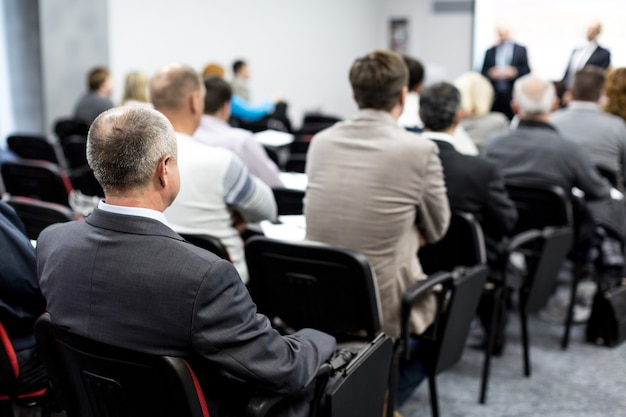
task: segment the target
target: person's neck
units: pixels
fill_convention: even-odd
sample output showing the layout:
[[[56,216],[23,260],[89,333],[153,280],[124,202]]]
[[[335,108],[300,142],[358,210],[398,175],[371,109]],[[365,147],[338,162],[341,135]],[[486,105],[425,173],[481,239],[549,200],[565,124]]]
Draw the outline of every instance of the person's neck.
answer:
[[[163,202],[160,197],[143,195],[134,195],[110,194],[111,193],[105,195],[105,203],[112,205],[118,206],[140,208],[149,209],[161,212],[163,212],[167,206]]]
[[[435,131],[426,127],[424,128],[424,132],[432,132],[437,133],[446,134],[450,136],[453,136],[456,126],[457,125],[453,125],[448,128],[449,129],[439,130]]]
[[[175,132],[185,134],[190,136],[194,133],[198,126],[198,122],[194,116],[192,115],[175,111],[171,111],[159,109],[156,109],[163,113],[168,119],[172,125]]]
[[[523,114],[525,115],[519,115],[520,120],[523,121],[534,121],[538,122],[549,123],[550,117],[549,119],[549,114],[535,115],[527,115]]]

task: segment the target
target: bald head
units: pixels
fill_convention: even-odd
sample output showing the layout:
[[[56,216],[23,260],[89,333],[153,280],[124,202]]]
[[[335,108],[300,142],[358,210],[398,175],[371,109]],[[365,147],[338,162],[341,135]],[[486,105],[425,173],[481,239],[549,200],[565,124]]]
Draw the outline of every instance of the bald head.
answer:
[[[508,28],[503,26],[500,26],[496,28],[496,33],[499,43],[503,43],[508,40],[510,36],[510,32]]]
[[[597,38],[601,31],[602,27],[600,22],[598,21],[592,21],[587,28],[587,33],[586,31],[587,39],[591,42],[593,41]]]
[[[145,189],[153,179],[159,162],[166,155],[176,160],[177,152],[176,137],[172,127],[166,117],[157,111],[141,106],[120,106],[107,111],[97,117],[89,130],[87,144],[87,160],[96,178],[106,193],[120,194],[139,189]]]
[[[518,79],[514,84],[513,99],[520,116],[546,116],[551,112],[556,95],[555,88],[552,82],[540,78],[530,74]]]
[[[170,63],[160,68],[153,76],[150,83],[150,94],[152,102],[155,108],[160,111],[175,110],[179,110],[186,105],[186,101],[189,95],[194,92],[200,92],[203,87],[201,78],[194,69],[189,66],[178,63]]]

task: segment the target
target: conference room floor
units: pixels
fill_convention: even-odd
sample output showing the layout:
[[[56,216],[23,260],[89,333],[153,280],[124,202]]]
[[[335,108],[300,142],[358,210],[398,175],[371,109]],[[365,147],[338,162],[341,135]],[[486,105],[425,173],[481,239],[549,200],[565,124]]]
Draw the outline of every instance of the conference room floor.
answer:
[[[626,342],[615,348],[596,346],[584,341],[585,325],[574,325],[568,351],[563,351],[559,345],[564,328],[563,324],[546,321],[535,315],[529,318],[530,350],[532,373],[530,378],[524,377],[519,316],[512,313],[507,328],[508,341],[503,356],[492,359],[491,376],[486,406],[479,404],[478,400],[484,352],[469,346],[475,345],[482,335],[481,328],[473,328],[461,361],[437,377],[440,412],[441,417],[528,417],[532,416],[551,417],[609,417],[626,416]],[[431,416],[428,385],[424,383],[401,410],[404,417]]]

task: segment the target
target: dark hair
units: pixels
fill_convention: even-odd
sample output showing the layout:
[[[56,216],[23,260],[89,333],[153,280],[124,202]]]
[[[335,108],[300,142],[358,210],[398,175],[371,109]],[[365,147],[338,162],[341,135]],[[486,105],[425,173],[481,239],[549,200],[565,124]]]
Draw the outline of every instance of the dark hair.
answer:
[[[228,82],[225,81],[222,77],[216,76],[209,76],[204,79],[204,84],[206,89],[204,114],[213,114],[220,110],[224,105],[225,103],[230,102],[232,94],[232,90]]]
[[[597,101],[601,96],[605,81],[605,71],[600,67],[588,65],[575,73],[572,88],[572,96],[574,100],[587,101]]]
[[[385,50],[375,50],[364,56],[355,60],[349,72],[349,77],[355,99],[360,109],[368,108],[388,111],[392,109],[397,102],[402,89],[407,85],[408,77],[408,70],[401,56],[393,51]]]
[[[461,105],[461,95],[457,88],[451,84],[445,82],[441,82],[426,88],[420,95],[420,114],[425,128],[434,131],[443,131],[449,129],[453,124],[457,113]]]
[[[407,66],[409,75],[408,87],[409,91],[414,91],[416,87],[420,85],[423,81],[424,77],[424,68],[421,62],[413,58],[407,56],[403,56],[403,60]]]
[[[240,69],[246,65],[246,62],[243,60],[235,60],[232,66],[233,73],[236,74],[238,73]]]
[[[102,85],[110,75],[110,71],[105,67],[96,67],[89,72],[88,79],[88,87],[90,91],[97,91]]]

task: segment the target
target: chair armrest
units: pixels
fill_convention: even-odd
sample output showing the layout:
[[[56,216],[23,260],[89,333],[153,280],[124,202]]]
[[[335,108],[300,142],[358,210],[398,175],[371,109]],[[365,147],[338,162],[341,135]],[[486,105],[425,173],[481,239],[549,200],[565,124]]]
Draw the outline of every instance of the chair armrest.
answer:
[[[431,275],[428,279],[419,282],[408,288],[402,296],[401,319],[401,354],[409,355],[409,348],[408,350],[410,334],[409,328],[410,316],[411,311],[414,305],[419,299],[427,294],[437,286],[442,284],[452,279],[455,273],[446,271],[441,271]]]
[[[519,233],[513,236],[505,247],[505,251],[507,254],[512,252],[534,241],[543,237],[543,232],[538,229],[531,229],[526,231]]]

